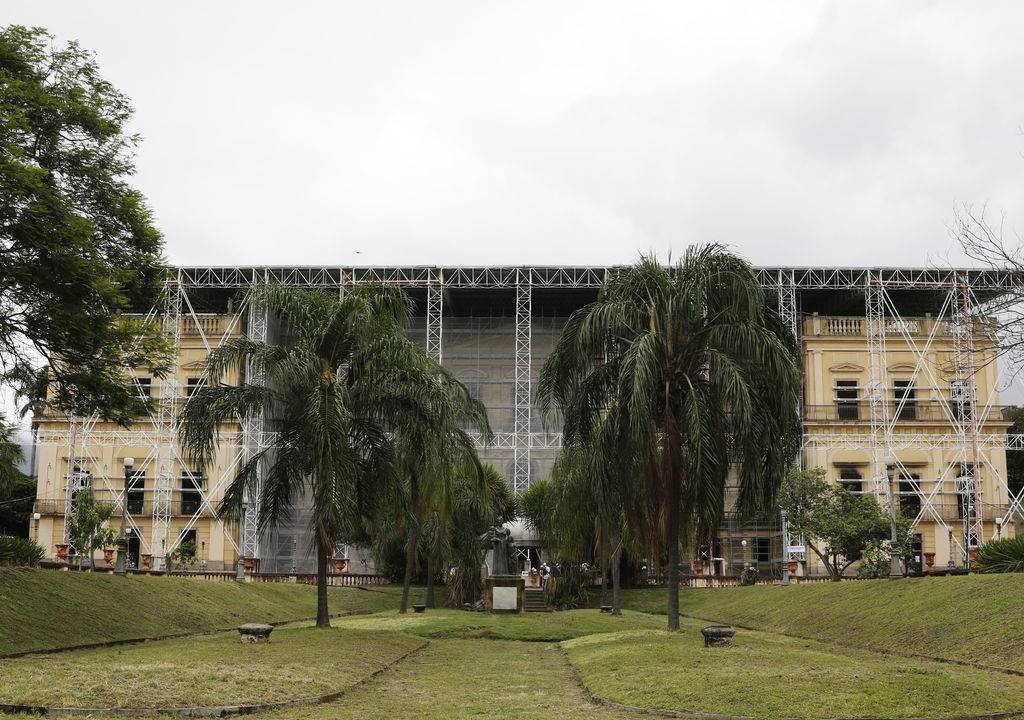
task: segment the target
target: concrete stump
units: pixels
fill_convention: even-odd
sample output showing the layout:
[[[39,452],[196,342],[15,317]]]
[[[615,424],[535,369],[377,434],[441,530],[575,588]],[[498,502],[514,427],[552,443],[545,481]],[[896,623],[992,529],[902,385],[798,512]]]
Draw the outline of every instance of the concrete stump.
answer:
[[[704,640],[705,647],[724,647],[731,646],[732,642],[732,638],[735,634],[735,630],[732,626],[719,625],[707,626],[701,630]]]
[[[273,628],[271,625],[258,623],[248,623],[238,627],[241,642],[249,644],[264,643],[269,643],[269,638]]]

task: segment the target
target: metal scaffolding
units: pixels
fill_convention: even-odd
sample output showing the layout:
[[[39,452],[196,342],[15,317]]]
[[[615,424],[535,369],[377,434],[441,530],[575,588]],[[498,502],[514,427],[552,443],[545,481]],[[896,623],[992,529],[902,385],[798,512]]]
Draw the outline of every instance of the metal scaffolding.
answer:
[[[513,488],[516,494],[520,494],[528,488],[531,480],[530,446],[531,432],[532,398],[531,392],[532,290],[529,273],[520,273],[515,288],[516,293],[515,344],[514,426],[514,443]]]
[[[1024,435],[1010,435],[984,426],[993,398],[977,398],[975,332],[978,309],[988,298],[1024,287],[1024,278],[1004,271],[895,268],[763,268],[756,270],[765,292],[776,296],[781,317],[799,339],[802,331],[801,297],[823,291],[863,292],[869,369],[870,433],[828,432],[805,433],[804,452],[815,448],[868,450],[871,455],[871,488],[891,509],[896,507],[890,471],[911,477],[897,454],[906,450],[955,452],[966,472],[959,474],[968,507],[962,534],[949,532],[954,545],[967,563],[970,540],[983,541],[984,519],[979,473],[981,469],[1006,489],[1006,480],[985,454],[997,449],[1024,450]],[[492,321],[508,333],[508,376],[485,379],[498,386],[511,381],[506,402],[512,416],[509,427],[498,423],[487,452],[510,463],[510,481],[517,494],[528,488],[534,468],[530,461],[542,462],[562,445],[560,432],[534,432],[532,366],[542,355],[543,335],[534,336],[537,306],[554,291],[595,291],[620,269],[615,267],[412,267],[225,267],[179,268],[167,285],[161,304],[149,316],[161,322],[176,352],[180,348],[183,322],[208,350],[224,340],[245,320],[248,338],[267,340],[267,312],[250,304],[221,312],[234,318],[219,338],[209,334],[192,307],[192,298],[206,292],[243,291],[270,284],[338,292],[340,296],[357,284],[386,283],[424,294],[425,348],[435,360],[459,364],[458,356],[450,357],[452,323],[462,319],[444,316],[459,309],[459,297],[449,306],[449,291],[477,297],[483,289],[514,295],[514,313],[508,305]],[[129,430],[98,425],[97,418],[71,418],[64,429],[39,429],[37,443],[66,448],[68,464],[49,471],[63,474],[66,483],[62,500],[66,518],[73,508],[73,497],[89,467],[99,468],[98,449],[136,447],[149,449],[138,469],[156,468],[151,534],[140,542],[162,565],[181,539],[170,537],[174,465],[186,468],[177,443],[177,416],[186,401],[174,376],[162,381],[157,412]],[[940,387],[940,373],[929,359],[939,327],[950,330],[953,340],[953,375],[963,389],[963,412],[948,414],[948,431],[930,433],[904,427],[893,432],[905,399],[889,397],[886,359],[897,337],[914,357],[913,379],[928,378],[932,387]],[[224,429],[219,445],[229,456],[218,474],[201,490],[200,510],[187,518],[184,529],[193,528],[200,517],[212,515],[215,503],[241,463],[271,442],[262,416],[239,419],[239,430]],[[953,524],[938,509],[943,486],[955,481],[948,466],[930,486],[908,479],[922,505],[914,524],[928,521],[950,530]],[[918,290],[936,316],[927,337],[913,331],[913,321],[904,320],[894,294]],[[243,557],[260,557],[256,495],[250,497],[243,526],[236,536],[224,530],[227,542]],[[126,494],[116,473],[93,471],[91,483],[105,482],[116,505],[126,509]],[[802,559],[802,554],[787,551],[799,542],[780,523],[787,559]],[[1023,511],[1024,491],[1010,494],[1007,516]],[[259,378],[260,368],[248,367],[247,377]],[[137,531],[138,525],[129,513],[127,523]]]
[[[247,491],[243,504],[240,539],[242,557],[250,559],[259,558],[259,515],[261,495],[263,462],[260,462],[257,474],[257,486]],[[260,441],[266,428],[263,408],[242,418],[242,462],[247,463],[263,449]],[[261,343],[266,342],[268,335],[268,319],[266,304],[255,295],[250,295],[248,305],[246,335],[249,340]],[[265,373],[261,363],[251,358],[247,361],[246,374],[246,383],[258,385],[263,384]]]

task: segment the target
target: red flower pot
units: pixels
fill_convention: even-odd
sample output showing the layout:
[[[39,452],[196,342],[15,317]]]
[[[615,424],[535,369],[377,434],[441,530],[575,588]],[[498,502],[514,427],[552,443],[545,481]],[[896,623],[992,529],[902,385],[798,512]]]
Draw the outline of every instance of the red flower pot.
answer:
[[[790,576],[795,576],[799,568],[799,561],[792,560],[787,562],[788,571]]]
[[[925,564],[928,572],[932,570],[935,560],[936,552],[923,552]]]
[[[333,559],[334,563],[335,573],[339,574],[347,572],[348,558],[337,558],[337,557]]]
[[[248,556],[243,558],[243,562],[244,568],[246,572],[251,572],[254,567],[254,559]]]
[[[68,557],[69,545],[67,544],[56,544],[57,557],[57,561],[62,563],[66,562]]]
[[[112,567],[113,559],[115,548],[103,548],[104,559],[104,563],[108,568]]]
[[[969,549],[969,555],[972,566],[978,562],[978,549],[974,548]]]
[[[142,569],[147,571],[151,569],[152,554],[142,554],[141,557]]]
[[[698,561],[693,562],[693,567],[695,575],[702,575],[704,570],[704,565],[703,561]]]

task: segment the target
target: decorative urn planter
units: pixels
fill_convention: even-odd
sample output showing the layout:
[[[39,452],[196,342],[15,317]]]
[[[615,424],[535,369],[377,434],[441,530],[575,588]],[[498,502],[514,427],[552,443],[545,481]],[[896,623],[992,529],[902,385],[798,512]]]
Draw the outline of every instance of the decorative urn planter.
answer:
[[[333,560],[334,562],[335,573],[339,574],[347,572],[348,558],[335,557]]]
[[[702,575],[704,570],[704,565],[703,561],[698,560],[693,562],[693,568],[695,575]]]
[[[969,555],[972,566],[978,562],[978,558],[979,556],[977,548],[971,548],[969,551]]]
[[[795,576],[798,571],[799,567],[799,561],[792,560],[787,563],[788,570],[790,577]]]
[[[66,563],[68,557],[69,545],[67,544],[56,544],[57,557],[57,561],[62,563]]]
[[[931,572],[935,561],[936,552],[923,552],[927,572]]]
[[[247,556],[243,558],[243,562],[244,568],[246,572],[251,572],[254,567],[254,558]]]
[[[146,571],[151,570],[152,554],[142,554],[141,559],[142,569]]]
[[[111,547],[106,547],[103,549],[104,559],[104,563],[108,568],[112,567],[113,560],[115,548]]]

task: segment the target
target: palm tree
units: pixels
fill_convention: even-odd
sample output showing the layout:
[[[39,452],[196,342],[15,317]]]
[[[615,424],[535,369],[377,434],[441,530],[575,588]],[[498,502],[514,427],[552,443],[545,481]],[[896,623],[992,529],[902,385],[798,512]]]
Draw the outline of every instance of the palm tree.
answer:
[[[340,299],[326,294],[274,287],[253,291],[248,301],[260,304],[281,323],[283,340],[279,345],[242,338],[231,339],[207,355],[204,386],[192,396],[182,413],[181,442],[190,458],[204,466],[214,460],[221,424],[262,410],[270,420],[272,441],[241,466],[226,492],[218,512],[225,517],[239,518],[246,497],[256,497],[260,465],[266,466],[257,509],[261,527],[273,527],[287,520],[302,497],[309,496],[314,549],[317,562],[317,627],[329,627],[327,596],[328,560],[337,541],[364,528],[378,488],[397,477],[399,463],[414,467],[416,459],[400,453],[410,450],[409,437],[427,434],[415,426],[437,422],[441,431],[449,431],[451,409],[445,405],[456,391],[452,377],[405,336],[409,312],[408,299],[396,288],[363,285]],[[229,370],[241,370],[253,362],[263,370],[236,386],[222,382]]]
[[[483,553],[480,537],[488,528],[514,520],[517,515],[516,499],[507,480],[490,464],[485,463],[483,467],[486,480],[486,493],[481,495],[471,482],[461,482],[456,492],[454,510],[450,527],[445,545],[454,568],[448,587],[448,603],[454,607],[461,607],[465,604],[477,602],[483,596],[484,586],[480,570],[483,562]]]
[[[668,628],[679,630],[679,545],[682,537],[712,538],[724,516],[726,477],[734,466],[738,484],[735,512],[751,516],[772,506],[776,489],[798,448],[800,428],[797,410],[801,378],[796,340],[769,305],[750,265],[716,245],[689,248],[681,261],[666,268],[649,256],[610,280],[595,302],[573,314],[542,371],[538,391],[542,409],[547,413],[556,406],[563,418],[565,443],[590,443],[608,477],[637,478],[635,491],[624,495],[627,520],[638,536],[667,555]]]

